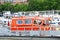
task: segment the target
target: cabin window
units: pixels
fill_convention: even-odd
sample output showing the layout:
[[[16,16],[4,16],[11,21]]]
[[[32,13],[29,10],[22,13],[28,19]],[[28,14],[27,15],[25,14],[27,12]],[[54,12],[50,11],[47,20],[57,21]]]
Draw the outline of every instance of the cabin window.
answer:
[[[22,20],[18,20],[17,23],[18,24],[22,24]]]
[[[50,24],[51,21],[46,20],[45,23],[46,24]]]
[[[25,22],[25,24],[31,24],[31,20],[30,19],[26,19]]]
[[[34,20],[34,24],[39,24],[39,25],[43,22],[39,20],[38,20]]]
[[[37,24],[36,20],[34,20],[34,24]]]

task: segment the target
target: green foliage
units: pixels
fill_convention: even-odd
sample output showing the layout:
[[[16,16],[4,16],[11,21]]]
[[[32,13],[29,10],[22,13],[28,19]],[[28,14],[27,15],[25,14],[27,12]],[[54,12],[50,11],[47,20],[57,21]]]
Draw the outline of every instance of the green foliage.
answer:
[[[15,12],[22,11],[26,11],[28,7],[28,5],[24,4],[17,4],[15,5],[14,6],[14,10]]]
[[[28,5],[25,4],[21,4],[20,6],[20,10],[23,11],[27,11]]]
[[[26,4],[19,4],[13,5],[10,3],[6,3],[4,4],[0,4],[0,11],[10,11],[14,12],[23,11],[27,11],[28,5]]]
[[[4,3],[6,4],[2,4],[3,8],[2,7],[3,11],[12,11],[13,7],[14,6],[9,3]]]
[[[20,10],[20,6],[21,5],[17,4],[15,5],[14,6],[14,12],[18,12]]]
[[[29,3],[27,4],[19,4],[13,5],[10,3],[0,4],[0,11],[10,11],[14,12],[23,11],[34,11],[47,10],[60,10],[60,1],[58,0],[29,0]]]
[[[30,11],[35,10],[35,11],[38,10],[36,11],[40,10],[38,11],[43,10],[56,10],[60,9],[60,1],[58,0],[30,0],[29,3],[29,10],[32,10]]]
[[[0,5],[0,13],[3,9],[1,8],[3,8],[1,4]]]

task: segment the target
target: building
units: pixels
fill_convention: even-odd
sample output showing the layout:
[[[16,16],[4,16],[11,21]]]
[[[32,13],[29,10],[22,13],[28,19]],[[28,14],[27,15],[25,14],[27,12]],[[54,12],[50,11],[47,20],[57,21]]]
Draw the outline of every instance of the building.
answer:
[[[28,2],[28,0],[0,0],[0,4],[3,4],[9,2],[13,4],[19,4],[23,3],[27,4]]]

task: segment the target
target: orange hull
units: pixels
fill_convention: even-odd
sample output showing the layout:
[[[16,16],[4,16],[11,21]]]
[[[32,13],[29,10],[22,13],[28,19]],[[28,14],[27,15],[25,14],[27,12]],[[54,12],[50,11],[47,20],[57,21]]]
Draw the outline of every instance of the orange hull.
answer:
[[[46,22],[44,21],[48,21],[52,19],[48,17],[49,18],[45,17],[41,17],[35,16],[37,17],[30,17],[22,16],[20,17],[16,17],[12,18],[11,30],[14,31],[18,30],[21,31],[27,30],[28,31],[35,30],[33,31],[42,30],[55,30],[55,28],[53,27],[49,27],[49,24],[42,25]],[[27,19],[31,19],[31,23],[29,24],[25,24],[25,20]],[[38,24],[34,24],[34,20],[38,20],[42,22],[41,23],[40,25]],[[23,22],[21,24],[17,24],[17,21],[20,20]]]

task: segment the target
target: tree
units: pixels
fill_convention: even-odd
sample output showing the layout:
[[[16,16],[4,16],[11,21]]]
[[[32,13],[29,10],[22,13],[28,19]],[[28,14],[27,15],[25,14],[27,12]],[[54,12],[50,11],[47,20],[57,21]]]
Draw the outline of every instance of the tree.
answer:
[[[3,7],[1,3],[0,6],[0,12],[4,10],[2,9]]]
[[[20,11],[20,6],[21,5],[17,4],[15,5],[14,6],[14,12],[16,12]]]
[[[28,7],[28,5],[26,4],[17,4],[15,5],[14,6],[14,10],[15,12],[22,11],[26,11]]]
[[[29,6],[28,10],[32,10],[30,11],[34,10],[32,11],[36,10],[34,11],[46,10],[55,10],[60,9],[60,1],[58,0],[30,0],[29,2]]]
[[[13,10],[13,5],[9,3],[1,4],[3,5],[3,9],[2,7],[3,11],[13,11],[12,8]]]
[[[58,0],[29,0],[29,3],[27,4],[19,4],[13,5],[10,3],[0,4],[0,11],[10,11],[14,12],[23,11],[34,11],[47,10],[60,10],[60,1]]]
[[[28,5],[26,4],[20,4],[20,10],[23,11],[27,11]]]
[[[56,0],[57,4],[56,3],[56,7],[57,5],[56,10],[60,10],[60,1],[58,0]]]
[[[46,1],[48,0],[30,0],[29,2],[29,6],[28,10],[29,10],[33,11],[31,10],[37,11],[46,9],[45,8],[45,6],[47,2]]]

